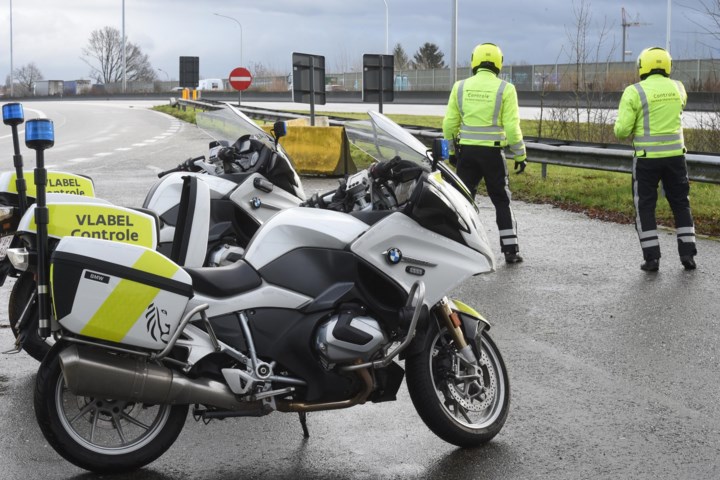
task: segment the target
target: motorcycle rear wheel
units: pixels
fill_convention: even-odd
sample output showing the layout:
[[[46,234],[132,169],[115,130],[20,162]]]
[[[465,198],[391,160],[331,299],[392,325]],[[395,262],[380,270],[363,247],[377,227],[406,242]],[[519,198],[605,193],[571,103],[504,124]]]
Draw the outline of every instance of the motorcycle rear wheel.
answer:
[[[24,272],[17,280],[13,286],[9,299],[8,310],[8,317],[11,329],[16,339],[20,335],[20,331],[17,325],[24,310],[31,299],[36,289],[36,283],[33,272]],[[37,332],[39,318],[36,304],[30,306],[29,317],[22,328],[26,333],[27,337],[24,342],[22,348],[33,358],[40,362],[45,357],[51,346],[48,341],[40,337]]]
[[[439,331],[436,322],[432,322],[422,352],[406,359],[407,383],[412,402],[424,423],[438,436],[449,443],[462,447],[472,447],[486,443],[496,436],[502,428],[508,415],[510,400],[510,386],[506,367],[498,349],[486,331],[476,338],[472,346],[476,356],[480,359],[479,365],[471,366],[462,360],[447,329]]]
[[[34,396],[34,408],[39,426],[48,443],[65,459],[81,468],[99,473],[115,473],[131,471],[146,465],[161,456],[175,441],[183,428],[189,405],[153,405],[102,398],[76,396],[66,388],[59,360],[58,353],[67,346],[61,342],[53,347],[43,361],[38,371]]]

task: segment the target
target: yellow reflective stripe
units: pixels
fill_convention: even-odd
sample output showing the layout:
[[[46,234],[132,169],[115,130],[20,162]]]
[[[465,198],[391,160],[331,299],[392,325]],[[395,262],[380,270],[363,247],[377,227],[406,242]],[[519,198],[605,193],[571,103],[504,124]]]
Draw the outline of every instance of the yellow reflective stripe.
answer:
[[[126,335],[157,295],[161,289],[129,280],[122,279],[80,332],[83,335],[115,342],[120,342]],[[179,268],[178,266],[153,251],[145,251],[135,263],[132,268],[168,278],[172,278]]]

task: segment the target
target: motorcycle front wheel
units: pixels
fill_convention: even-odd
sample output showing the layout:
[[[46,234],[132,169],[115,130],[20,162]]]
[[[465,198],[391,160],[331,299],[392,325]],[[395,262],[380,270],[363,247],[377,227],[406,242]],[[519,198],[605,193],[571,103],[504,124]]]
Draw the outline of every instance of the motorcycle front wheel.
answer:
[[[26,336],[22,348],[32,357],[38,361],[42,361],[45,356],[50,349],[51,345],[44,339],[38,335],[38,325],[39,319],[36,301],[29,305],[36,291],[36,283],[33,272],[24,272],[17,280],[13,286],[9,299],[8,310],[8,317],[11,329],[16,339],[21,333],[21,328]],[[17,326],[22,314],[26,307],[28,308],[28,317],[22,326]]]
[[[38,371],[34,396],[34,406],[37,420],[43,434],[52,447],[65,459],[81,468],[99,473],[117,473],[135,470],[157,459],[173,444],[183,428],[187,415],[188,405],[153,405],[102,398],[76,396],[66,388],[60,364],[58,354],[66,345],[59,343],[53,347],[43,361]]]
[[[478,446],[491,440],[502,428],[508,415],[510,400],[510,386],[506,367],[498,349],[488,334],[484,332],[471,343],[475,354],[479,361],[475,364],[470,364],[461,357],[449,333],[445,328],[440,331],[434,321],[426,337],[424,347],[420,353],[406,359],[407,383],[412,402],[424,423],[438,436],[449,443],[462,447]]]

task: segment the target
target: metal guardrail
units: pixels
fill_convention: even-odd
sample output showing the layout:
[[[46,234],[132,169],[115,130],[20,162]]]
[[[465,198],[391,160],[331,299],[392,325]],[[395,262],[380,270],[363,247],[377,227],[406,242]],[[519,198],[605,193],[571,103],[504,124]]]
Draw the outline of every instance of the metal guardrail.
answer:
[[[579,168],[628,173],[632,173],[633,153],[630,149],[603,148],[567,145],[554,145],[530,142],[526,142],[526,148],[528,152],[528,162],[542,163],[542,175],[545,179],[547,172],[547,165],[558,165]],[[689,178],[693,181],[716,184],[720,184],[720,157],[716,156],[696,154],[686,154],[686,160]]]
[[[582,146],[557,142],[547,143],[526,139],[526,147],[528,154],[528,162],[542,164],[542,178],[547,176],[547,165],[555,165],[615,172],[632,173],[632,151],[628,147],[617,145],[599,146]],[[693,181],[716,184],[720,184],[720,156],[714,155],[692,154],[686,154],[689,179]],[[261,108],[242,106],[241,109],[248,117],[270,121],[285,120],[306,116],[290,112]],[[440,129],[403,125],[405,129],[421,140],[430,141],[443,135]],[[343,126],[346,119],[337,117],[329,117],[330,125]],[[219,103],[214,103],[213,108],[219,108]],[[185,100],[185,102],[202,103],[196,102]]]
[[[176,104],[180,106],[185,110],[185,107],[190,106],[204,110],[217,110],[223,108],[223,104],[213,101],[201,101],[188,99],[184,99],[171,97],[170,102],[171,106],[172,105]]]

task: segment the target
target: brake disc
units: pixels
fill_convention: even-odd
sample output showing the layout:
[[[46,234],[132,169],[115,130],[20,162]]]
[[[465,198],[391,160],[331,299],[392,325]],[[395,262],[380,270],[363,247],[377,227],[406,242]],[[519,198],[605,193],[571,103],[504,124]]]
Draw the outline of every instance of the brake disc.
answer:
[[[476,412],[484,410],[489,407],[494,399],[496,392],[497,381],[494,369],[490,367],[490,363],[486,353],[482,351],[478,366],[470,366],[456,358],[457,366],[456,371],[458,377],[466,377],[464,378],[453,378],[452,375],[448,377],[448,390],[453,399],[466,410]]]

